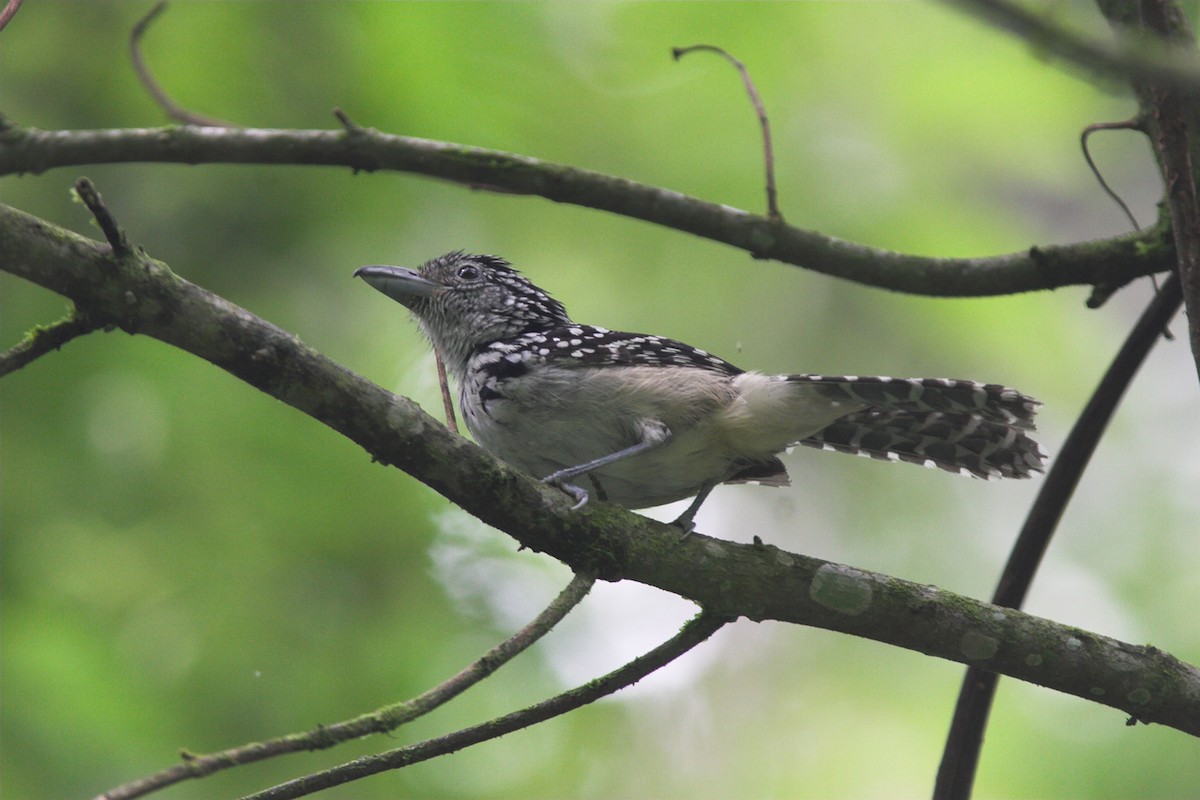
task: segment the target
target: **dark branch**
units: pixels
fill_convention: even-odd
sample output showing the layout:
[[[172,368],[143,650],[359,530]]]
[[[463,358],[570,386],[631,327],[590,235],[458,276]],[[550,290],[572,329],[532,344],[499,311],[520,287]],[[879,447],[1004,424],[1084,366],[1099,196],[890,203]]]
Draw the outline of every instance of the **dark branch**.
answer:
[[[83,164],[146,162],[340,165],[363,171],[390,170],[428,175],[472,186],[498,187],[640,219],[740,248],[757,258],[773,259],[871,286],[932,296],[981,296],[1043,290],[1072,285],[1124,284],[1138,277],[1171,269],[1175,263],[1169,230],[1162,226],[1147,232],[1076,245],[1035,247],[1013,254],[980,258],[927,258],[872,248],[780,223],[747,212],[619,178],[503,152],[381,133],[370,129],[326,131],[173,127],[169,128],[80,131],[11,130],[0,153],[0,175],[39,172],[55,167]]]
[[[247,797],[242,800],[286,800],[300,797],[387,771],[401,768],[502,736],[564,714],[631,685],[676,659],[706,640],[728,621],[716,614],[702,612],[687,623],[675,636],[638,658],[598,679],[537,704],[490,721],[435,738],[375,755],[366,756],[319,773],[285,783]]]
[[[1197,90],[1188,91],[1160,82],[1150,81],[1135,85],[1166,186],[1166,202],[1172,225],[1177,263],[1188,320],[1191,347],[1197,370],[1200,375],[1200,193],[1196,190],[1200,164],[1193,162],[1193,148],[1200,146],[1200,108]],[[1190,23],[1179,6],[1172,0],[1144,0],[1140,5],[1142,21],[1147,32],[1146,38],[1154,44],[1165,43],[1196,55],[1196,44]]]
[[[1070,434],[1027,519],[1003,573],[992,602],[1017,608],[1022,604],[1053,531],[1116,406],[1142,362],[1182,302],[1189,275],[1196,277],[1190,318],[1200,307],[1200,207],[1196,204],[1195,169],[1191,162],[1189,128],[1194,129],[1197,119],[1178,84],[1161,80],[1134,80],[1141,106],[1136,122],[1090,127],[1081,138],[1086,159],[1104,188],[1133,221],[1132,214],[1099,176],[1087,150],[1087,135],[1095,128],[1137,126],[1150,134],[1165,180],[1180,273],[1172,275],[1138,322]],[[984,735],[999,676],[970,665],[964,678],[936,781],[934,797],[943,800],[969,799]],[[1170,2],[1150,0],[1141,4],[1141,19],[1154,34],[1147,40],[1156,48],[1170,41],[1172,48],[1187,48],[1190,60],[1196,57],[1190,26],[1179,7]],[[1131,3],[1112,3],[1102,0],[1099,5],[1119,33],[1125,33],[1136,20]],[[1200,338],[1193,324],[1193,348],[1200,368]]]
[[[1021,608],[1045,551],[1075,489],[1121,399],[1171,318],[1178,312],[1182,299],[1178,277],[1172,274],[1136,324],[1065,441],[1042,486],[1009,557],[991,602],[999,606]],[[970,797],[983,737],[999,676],[971,665],[964,677],[935,785],[934,800]]]
[[[188,755],[183,763],[146,777],[114,788],[98,796],[95,800],[133,800],[188,779],[204,777],[222,770],[297,751],[324,749],[346,741],[377,733],[387,733],[443,705],[494,672],[549,632],[587,595],[596,580],[592,577],[576,575],[571,582],[536,619],[451,678],[417,697],[347,721],[323,726],[306,734],[287,736],[204,755]]]

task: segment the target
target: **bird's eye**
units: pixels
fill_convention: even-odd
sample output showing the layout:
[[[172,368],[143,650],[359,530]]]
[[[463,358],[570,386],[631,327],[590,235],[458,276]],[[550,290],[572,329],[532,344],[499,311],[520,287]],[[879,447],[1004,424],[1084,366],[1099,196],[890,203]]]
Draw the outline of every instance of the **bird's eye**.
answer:
[[[480,276],[480,271],[477,267],[468,265],[460,267],[457,271],[457,276],[463,280],[472,281],[478,279]]]

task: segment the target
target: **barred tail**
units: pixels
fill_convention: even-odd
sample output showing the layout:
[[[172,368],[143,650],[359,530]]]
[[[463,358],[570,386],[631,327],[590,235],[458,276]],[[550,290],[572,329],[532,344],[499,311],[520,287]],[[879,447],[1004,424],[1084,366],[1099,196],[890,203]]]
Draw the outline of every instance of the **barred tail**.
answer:
[[[840,452],[927,465],[982,478],[995,477],[1025,478],[1042,471],[1045,455],[1026,431],[1034,429],[1033,417],[1041,403],[1008,387],[949,379],[905,379],[793,375],[787,380],[810,385],[831,401],[857,408],[799,443]]]

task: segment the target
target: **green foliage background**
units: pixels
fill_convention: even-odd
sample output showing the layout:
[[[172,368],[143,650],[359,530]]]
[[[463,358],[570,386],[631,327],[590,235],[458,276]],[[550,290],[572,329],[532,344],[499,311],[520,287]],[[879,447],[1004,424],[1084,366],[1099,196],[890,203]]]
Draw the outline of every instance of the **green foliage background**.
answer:
[[[110,332],[79,341],[0,382],[3,442],[0,771],[5,798],[83,797],[171,763],[180,748],[203,752],[338,720],[414,694],[445,678],[530,617],[568,580],[567,570],[483,527],[404,474],[380,467],[338,436],[204,363],[153,341]],[[935,255],[982,255],[1124,232],[1126,225],[1086,171],[1076,140],[1084,124],[1132,115],[1129,93],[1046,62],[1028,47],[943,7],[908,3],[174,3],[151,29],[144,50],[160,81],[185,107],[250,126],[334,128],[334,105],[365,126],[567,162],[756,211],[764,208],[758,129],[735,72],[711,54],[671,61],[670,47],[705,42],[728,48],[751,68],[773,120],[783,213],[791,223],[871,245]],[[1151,289],[1142,282],[1094,313],[1083,308],[1084,288],[993,300],[927,300],[858,287],[639,222],[542,200],[483,192],[412,176],[297,167],[123,165],[53,171],[0,181],[3,201],[98,238],[67,189],[79,173],[92,177],[133,239],[190,279],[279,324],[353,369],[438,410],[431,358],[400,309],[349,276],[358,264],[417,262],[454,248],[505,254],[588,323],[672,335],[759,370],[962,376],[1012,384],[1044,399],[1043,438],[1053,453]],[[328,797],[891,797],[928,795],[961,673],[959,666],[825,632],[742,622],[629,693],[534,730],[334,792]],[[1042,572],[1029,610],[1198,661],[1196,378],[1184,342],[1161,345],[1101,450]],[[719,489],[699,521],[703,532],[746,542],[754,535],[784,547],[986,598],[1038,483],[991,484],[806,450],[789,457],[796,487]],[[1181,797],[1200,786],[1200,748],[1183,733],[1126,725],[1117,711],[1005,681],[980,766],[979,797]],[[691,611],[685,603],[637,586],[601,586],[559,632],[454,704],[400,732],[321,754],[292,757],[173,789],[163,797],[220,797],[491,717],[603,672],[668,636]],[[0,36],[0,109],[19,124],[44,128],[149,127],[164,123],[127,64],[126,34],[150,3],[29,2]],[[1144,141],[1109,133],[1095,147],[1105,173],[1148,223],[1160,188]],[[3,345],[64,312],[61,298],[1,275]],[[1093,25],[1090,6],[1065,4],[1059,12]]]

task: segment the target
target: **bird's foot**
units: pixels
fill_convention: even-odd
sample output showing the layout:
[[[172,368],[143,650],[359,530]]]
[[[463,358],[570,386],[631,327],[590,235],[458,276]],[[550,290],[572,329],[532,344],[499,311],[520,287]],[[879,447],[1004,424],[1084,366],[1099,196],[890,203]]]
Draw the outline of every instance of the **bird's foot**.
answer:
[[[589,493],[581,487],[575,484],[571,483],[563,477],[559,477],[559,473],[554,473],[542,479],[542,482],[558,487],[564,492],[572,497],[577,502],[568,510],[575,511],[586,505],[589,501]]]

